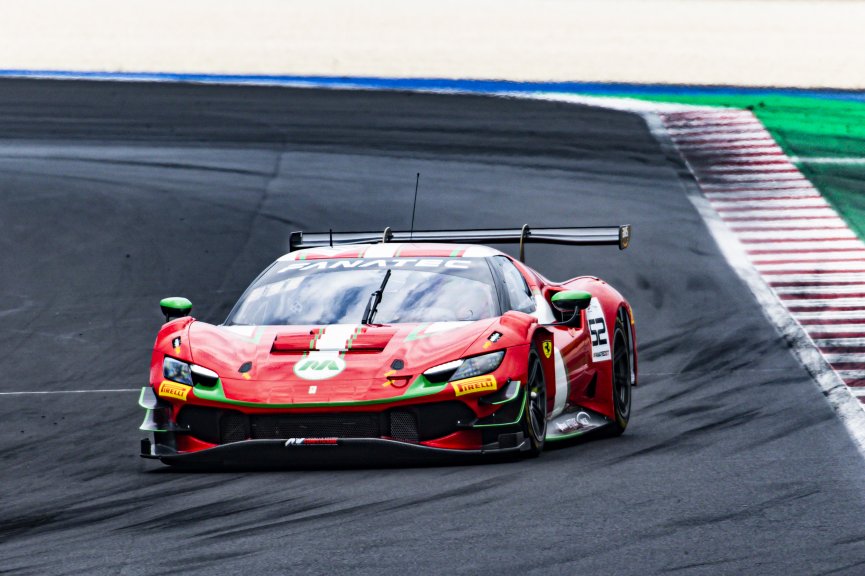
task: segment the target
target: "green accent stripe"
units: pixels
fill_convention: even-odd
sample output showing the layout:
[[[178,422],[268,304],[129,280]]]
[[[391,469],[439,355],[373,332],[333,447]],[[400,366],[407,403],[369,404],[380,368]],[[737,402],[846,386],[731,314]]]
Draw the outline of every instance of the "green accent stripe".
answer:
[[[218,381],[217,386],[209,390],[198,388],[194,388],[196,398],[204,400],[239,406],[250,407],[287,409],[296,408],[343,407],[362,406],[399,403],[405,401],[436,394],[446,389],[447,383],[438,385],[429,383],[423,376],[419,376],[406,392],[402,396],[362,401],[310,402],[284,404],[278,403],[264,403],[241,401],[226,398],[224,392],[221,380]]]

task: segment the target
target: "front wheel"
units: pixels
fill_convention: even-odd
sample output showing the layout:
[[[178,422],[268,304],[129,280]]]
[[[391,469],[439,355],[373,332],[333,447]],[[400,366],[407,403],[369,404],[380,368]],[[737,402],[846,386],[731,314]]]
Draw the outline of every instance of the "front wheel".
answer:
[[[613,358],[612,383],[613,401],[615,417],[612,425],[609,430],[611,436],[620,436],[625,430],[629,421],[631,406],[631,353],[628,346],[629,340],[626,336],[624,323],[620,314],[616,320],[613,341]]]
[[[546,384],[541,363],[537,353],[533,348],[529,355],[528,368],[528,379],[526,385],[526,400],[522,422],[523,433],[530,442],[529,448],[525,454],[530,457],[538,457],[543,449],[545,441],[547,422]]]

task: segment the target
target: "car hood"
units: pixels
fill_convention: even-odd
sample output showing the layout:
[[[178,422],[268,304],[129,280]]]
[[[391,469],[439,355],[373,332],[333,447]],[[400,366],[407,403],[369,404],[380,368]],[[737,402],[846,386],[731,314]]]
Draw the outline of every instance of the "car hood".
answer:
[[[382,325],[277,326],[217,326],[195,321],[188,327],[192,362],[218,372],[226,399],[254,403],[286,403],[387,400],[403,395],[417,375],[433,366],[459,358],[478,338],[487,337],[497,317],[478,321]]]

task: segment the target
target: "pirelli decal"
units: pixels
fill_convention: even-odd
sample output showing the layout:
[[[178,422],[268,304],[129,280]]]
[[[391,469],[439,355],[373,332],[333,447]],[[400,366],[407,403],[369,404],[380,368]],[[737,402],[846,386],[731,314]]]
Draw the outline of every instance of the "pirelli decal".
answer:
[[[192,387],[182,384],[165,380],[161,382],[158,391],[158,395],[162,397],[177,399],[184,401],[186,401],[189,393],[192,389]]]
[[[496,391],[497,387],[497,382],[494,376],[490,375],[476,377],[466,379],[450,383],[454,389],[456,397],[472,393]]]

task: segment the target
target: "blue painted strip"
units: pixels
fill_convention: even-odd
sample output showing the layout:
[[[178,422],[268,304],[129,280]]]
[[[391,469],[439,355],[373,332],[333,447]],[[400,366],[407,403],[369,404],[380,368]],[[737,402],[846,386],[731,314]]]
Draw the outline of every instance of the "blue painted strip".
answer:
[[[468,93],[501,93],[505,92],[526,93],[543,92],[611,96],[646,95],[671,95],[756,96],[760,95],[783,96],[805,96],[846,100],[865,101],[865,91],[758,87],[702,86],[655,84],[558,82],[522,82],[502,80],[487,80],[427,78],[343,77],[321,76],[261,75],[208,74],[148,72],[96,72],[52,70],[0,69],[0,77],[84,80],[197,83],[234,84],[254,84],[259,85],[407,90],[450,91]]]

